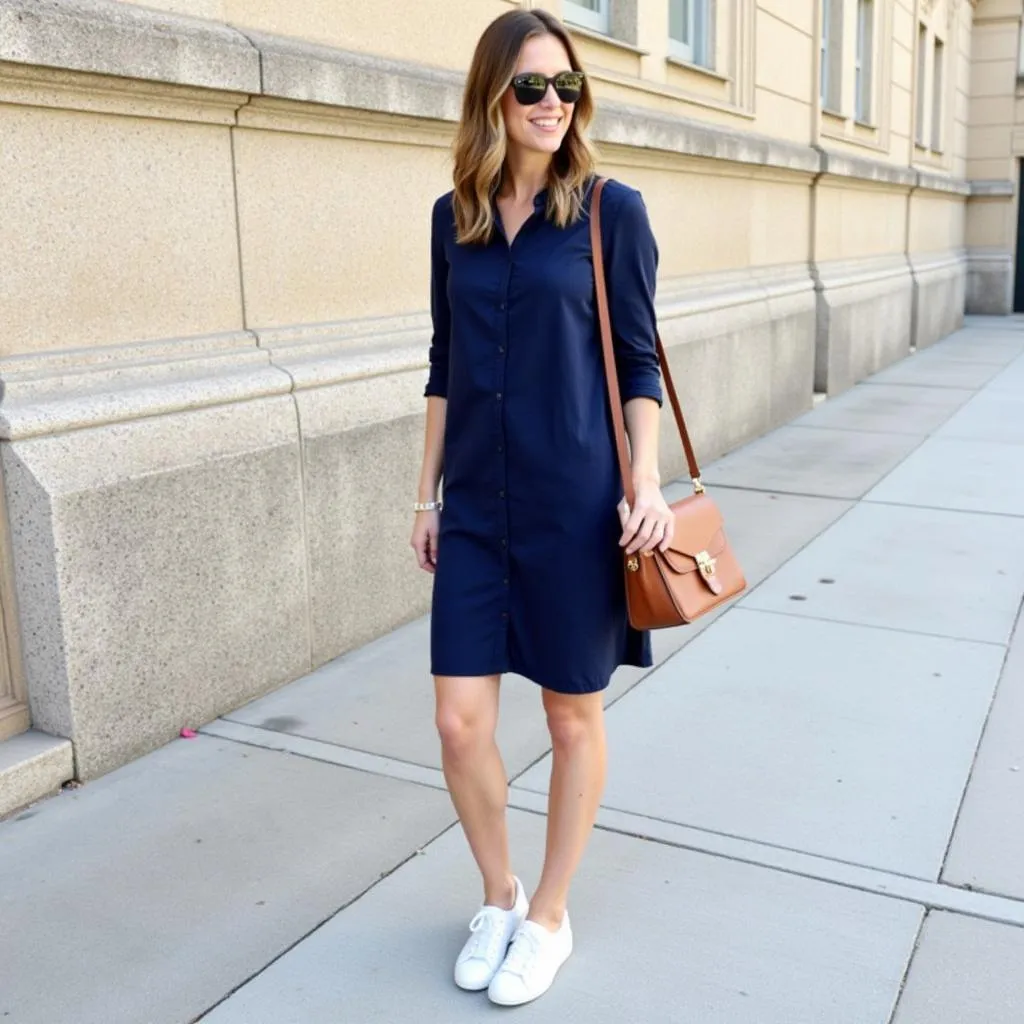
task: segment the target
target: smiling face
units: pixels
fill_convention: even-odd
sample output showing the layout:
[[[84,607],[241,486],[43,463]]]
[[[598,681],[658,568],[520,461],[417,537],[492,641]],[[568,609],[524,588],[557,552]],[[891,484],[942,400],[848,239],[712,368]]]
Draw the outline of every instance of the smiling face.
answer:
[[[549,85],[543,98],[535,104],[524,106],[517,101],[510,86],[502,97],[502,112],[510,147],[514,146],[540,153],[553,154],[559,150],[573,116],[574,104],[562,102],[556,94],[553,85]],[[547,34],[527,39],[520,52],[515,74],[536,73],[547,78],[572,69],[568,52],[556,36]]]

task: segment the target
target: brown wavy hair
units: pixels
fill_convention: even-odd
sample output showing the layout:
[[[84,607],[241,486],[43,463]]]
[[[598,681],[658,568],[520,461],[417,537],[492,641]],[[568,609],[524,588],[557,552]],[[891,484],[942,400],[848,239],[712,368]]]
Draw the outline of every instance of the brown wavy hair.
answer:
[[[528,39],[549,34],[555,36],[566,49],[572,70],[584,70],[570,37],[558,19],[544,10],[517,10],[500,15],[485,30],[477,44],[467,78],[460,121],[454,143],[454,192],[453,203],[458,243],[481,243],[490,241],[495,227],[492,202],[502,183],[508,142],[500,103],[514,76],[522,47]],[[580,98],[576,103],[567,133],[558,151],[553,156],[548,181],[547,218],[562,228],[581,217],[585,186],[594,169],[595,152],[585,133],[594,112],[593,95],[585,78]]]

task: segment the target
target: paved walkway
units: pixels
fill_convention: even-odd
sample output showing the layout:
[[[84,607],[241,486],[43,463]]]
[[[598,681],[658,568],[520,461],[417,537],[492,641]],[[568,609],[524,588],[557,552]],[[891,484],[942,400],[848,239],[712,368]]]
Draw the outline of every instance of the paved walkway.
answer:
[[[714,465],[706,472],[752,583],[744,599],[697,627],[656,635],[657,669],[621,671],[609,692],[610,778],[599,823],[571,901],[578,948],[549,995],[514,1014],[523,1022],[746,1024],[1019,1024],[1024,1014],[1024,628],[1014,630],[1024,593],[1024,321],[974,319],[964,330]],[[443,789],[426,668],[426,624],[421,620],[100,780],[40,804],[0,826],[0,1019],[6,1024],[401,1024],[457,1024],[503,1013],[450,984],[451,965],[478,897],[470,857]],[[511,824],[516,867],[531,886],[539,873],[548,760],[537,690],[511,678],[503,695],[502,742],[513,777]]]

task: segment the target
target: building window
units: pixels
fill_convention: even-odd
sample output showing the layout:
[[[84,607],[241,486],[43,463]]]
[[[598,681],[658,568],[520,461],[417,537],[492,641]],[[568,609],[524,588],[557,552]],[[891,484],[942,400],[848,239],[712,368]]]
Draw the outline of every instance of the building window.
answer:
[[[839,113],[842,102],[841,95],[843,0],[821,0],[822,12],[821,53],[820,57],[821,71],[820,91],[822,107],[832,112]]]
[[[857,121],[867,124],[872,122],[872,103],[874,6],[873,0],[858,0],[858,13],[855,76],[855,117]]]
[[[935,42],[933,64],[932,101],[931,147],[936,152],[941,151],[942,143],[943,86],[944,66],[944,43],[936,38]]]
[[[669,48],[671,55],[689,63],[711,67],[713,62],[710,51],[711,0],[669,0]]]
[[[916,98],[916,143],[923,148],[926,144],[925,125],[926,101],[925,95],[926,75],[926,66],[928,53],[927,44],[927,27],[923,24],[919,24],[917,47]]]
[[[611,0],[564,0],[564,16],[565,20],[581,27],[605,34],[609,34],[610,24],[609,9]]]

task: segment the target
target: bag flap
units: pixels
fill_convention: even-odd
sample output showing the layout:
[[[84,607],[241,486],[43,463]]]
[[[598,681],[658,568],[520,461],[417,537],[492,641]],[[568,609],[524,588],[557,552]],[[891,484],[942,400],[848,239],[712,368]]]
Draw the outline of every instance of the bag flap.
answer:
[[[692,496],[675,503],[671,507],[675,517],[675,525],[673,539],[666,553],[684,556],[691,560],[700,552],[705,551],[713,556],[724,547],[723,519],[716,505],[706,494]]]

